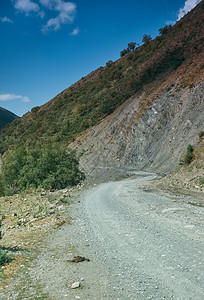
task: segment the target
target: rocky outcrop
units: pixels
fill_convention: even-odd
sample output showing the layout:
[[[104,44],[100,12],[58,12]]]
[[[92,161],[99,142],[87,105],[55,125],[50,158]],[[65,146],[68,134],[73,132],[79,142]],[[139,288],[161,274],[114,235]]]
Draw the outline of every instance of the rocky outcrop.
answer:
[[[149,170],[161,173],[169,173],[176,169],[179,161],[185,152],[188,144],[196,144],[199,132],[203,130],[204,118],[204,91],[203,80],[199,80],[193,87],[189,87],[182,88],[178,79],[172,82],[167,86],[163,86],[149,95],[145,93],[141,94],[129,99],[111,115],[107,117],[97,125],[90,129],[73,143],[70,146],[79,152],[83,152],[80,162],[82,167],[90,178],[100,176],[104,167],[131,168],[148,171]],[[148,103],[152,103],[141,115],[141,103],[146,103],[149,97]]]

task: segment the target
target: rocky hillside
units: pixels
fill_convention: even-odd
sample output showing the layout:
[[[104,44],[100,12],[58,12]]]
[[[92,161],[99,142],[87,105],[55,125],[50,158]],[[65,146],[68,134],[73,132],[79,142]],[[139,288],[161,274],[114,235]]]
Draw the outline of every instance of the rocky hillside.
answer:
[[[143,93],[130,99],[124,104],[113,114],[86,132],[86,134],[77,139],[71,146],[85,152],[81,159],[81,163],[87,173],[91,173],[95,177],[98,172],[101,173],[101,167],[121,167],[130,168],[134,167],[140,170],[149,170],[164,173],[173,171],[178,165],[179,161],[183,156],[189,143],[196,146],[198,138],[198,133],[202,130],[204,122],[204,105],[203,98],[204,90],[203,81],[199,80],[193,88],[185,87],[181,88],[179,78],[175,78],[167,86],[166,83],[149,95]],[[138,117],[138,113],[141,102],[149,101],[155,102],[142,115]]]
[[[198,133],[203,130],[204,118],[203,87],[203,70],[204,66],[203,53],[203,29],[204,5],[202,1],[199,5],[173,26],[160,31],[161,35],[137,48],[114,62],[108,62],[106,66],[94,71],[41,107],[35,107],[23,117],[15,121],[5,129],[0,131],[0,151],[3,152],[14,145],[22,143],[33,146],[36,140],[46,141],[48,137],[58,143],[65,142],[78,151],[84,153],[81,159],[81,165],[89,175],[96,177],[98,172],[104,167],[115,167],[130,168],[134,167],[141,170],[152,170],[163,173],[170,172],[175,169],[188,144],[196,144]]]
[[[1,107],[0,108],[0,128],[4,127],[5,125],[18,118],[18,116],[17,116],[11,112]]]

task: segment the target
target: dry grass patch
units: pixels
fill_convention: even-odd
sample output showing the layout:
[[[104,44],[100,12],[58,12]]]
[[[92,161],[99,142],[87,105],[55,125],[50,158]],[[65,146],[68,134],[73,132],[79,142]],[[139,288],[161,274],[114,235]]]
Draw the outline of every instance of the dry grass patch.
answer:
[[[10,283],[12,279],[36,257],[40,250],[40,248],[50,230],[61,226],[67,222],[70,222],[69,217],[65,216],[65,206],[69,205],[72,201],[68,190],[60,190],[62,191],[50,192],[34,192],[30,194],[25,193],[8,197],[0,197],[0,203],[1,211],[0,211],[2,239],[0,241],[0,249],[12,258],[10,262],[0,266],[0,291]]]

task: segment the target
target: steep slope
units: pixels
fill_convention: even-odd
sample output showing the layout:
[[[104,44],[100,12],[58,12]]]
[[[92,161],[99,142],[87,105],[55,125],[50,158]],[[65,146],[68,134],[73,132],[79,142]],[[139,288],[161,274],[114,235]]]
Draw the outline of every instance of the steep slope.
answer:
[[[99,124],[95,126],[84,135],[71,145],[79,151],[85,150],[80,162],[86,171],[95,178],[98,173],[101,177],[101,167],[120,167],[129,168],[134,167],[140,170],[150,170],[164,173],[172,171],[178,166],[179,161],[183,156],[188,144],[196,145],[198,138],[198,133],[202,130],[204,122],[204,104],[203,100],[204,88],[203,81],[198,81],[193,88],[181,88],[178,79],[174,80],[169,85],[159,89],[149,96],[144,93],[132,98],[117,110],[114,115],[105,119]],[[155,101],[143,115],[138,119],[138,109],[142,99],[144,103],[150,96],[151,101]]]
[[[61,93],[43,106],[34,108],[22,118],[15,121],[0,133],[0,151],[3,152],[13,145],[23,142],[28,145],[34,144],[36,140],[46,141],[48,137],[52,140],[60,143],[65,141],[80,152],[85,152],[80,162],[86,171],[95,177],[97,172],[96,166],[133,167],[140,169],[151,169],[161,172],[169,172],[175,168],[188,143],[195,143],[199,131],[203,130],[203,69],[204,65],[203,54],[203,39],[204,33],[203,29],[204,5],[203,0],[199,5],[171,28],[150,42],[144,44],[115,62],[108,63],[106,67],[102,67],[88,75],[72,86]]]
[[[11,112],[1,107],[0,108],[0,128],[4,127],[5,125],[18,118],[18,116],[17,116]]]

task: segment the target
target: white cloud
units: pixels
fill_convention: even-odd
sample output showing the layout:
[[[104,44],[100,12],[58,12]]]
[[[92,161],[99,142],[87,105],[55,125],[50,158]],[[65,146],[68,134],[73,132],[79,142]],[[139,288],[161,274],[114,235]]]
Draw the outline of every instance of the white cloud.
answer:
[[[56,1],[54,0],[40,0],[40,3],[44,6],[50,9],[52,9],[53,8]]]
[[[164,23],[167,25],[174,25],[176,22],[172,20],[169,20]]]
[[[60,25],[61,25],[60,21],[58,17],[54,18],[52,18],[48,20],[47,24],[43,26],[41,30],[44,34],[48,33],[48,32],[53,30],[56,31],[59,29],[60,29]]]
[[[70,35],[74,36],[78,35],[80,31],[78,27],[74,29],[70,34]]]
[[[61,24],[63,24],[72,23],[74,20],[76,12],[76,4],[72,2],[67,2],[60,0],[40,0],[41,4],[52,10],[56,11],[59,14],[54,18],[49,19],[46,25],[45,24],[41,30],[44,34],[45,34],[52,30],[57,31],[59,28],[60,30]]]
[[[24,96],[12,94],[0,94],[0,101],[8,101],[15,100],[19,99],[22,102],[26,103],[32,101],[26,96]]]
[[[184,15],[190,11],[200,2],[202,1],[200,0],[187,0],[185,3],[184,7],[180,8],[177,21],[181,19]]]
[[[49,10],[55,13],[55,16],[52,16],[52,18],[48,19],[47,23],[42,27],[41,31],[45,34],[49,32],[50,31],[56,31],[60,29],[62,24],[64,24],[73,23],[76,13],[76,7],[77,7],[75,3],[64,0],[38,0],[38,5],[36,0],[11,0],[14,4],[15,9],[23,13],[27,16],[28,16],[32,13],[34,13],[43,17],[45,16],[45,12]]]
[[[33,12],[38,14],[42,17],[44,16],[44,12],[40,10],[40,9],[39,5],[31,0],[16,0],[14,3],[14,5],[15,9],[22,12],[26,14],[26,16],[29,16],[32,12],[33,14]]]
[[[32,101],[26,96],[25,96],[21,98],[21,102],[27,103]]]
[[[12,23],[14,22],[9,18],[5,17],[0,17],[1,22],[5,23],[3,22]]]

